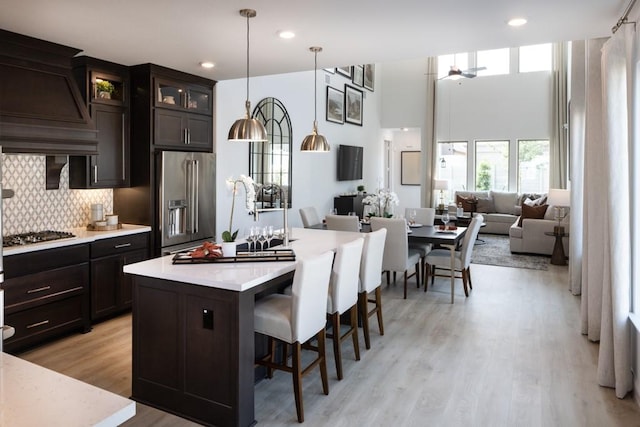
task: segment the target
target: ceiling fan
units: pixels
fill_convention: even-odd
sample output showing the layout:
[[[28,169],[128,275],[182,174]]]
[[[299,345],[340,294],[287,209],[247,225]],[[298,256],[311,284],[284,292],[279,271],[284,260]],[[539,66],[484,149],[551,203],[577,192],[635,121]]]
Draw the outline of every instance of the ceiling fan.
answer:
[[[473,78],[477,76],[477,71],[485,70],[487,67],[476,67],[470,68],[466,70],[460,70],[456,65],[451,66],[447,76],[441,78],[444,79],[449,78],[453,79],[458,78]]]

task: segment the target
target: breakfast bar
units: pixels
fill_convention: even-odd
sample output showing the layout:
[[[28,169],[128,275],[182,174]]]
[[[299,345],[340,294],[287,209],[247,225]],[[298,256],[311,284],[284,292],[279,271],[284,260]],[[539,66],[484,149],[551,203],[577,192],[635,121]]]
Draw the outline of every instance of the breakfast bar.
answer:
[[[133,276],[133,356],[132,399],[207,425],[230,426],[250,426],[256,422],[254,412],[254,368],[255,346],[253,312],[255,300],[263,293],[274,292],[292,280],[296,261],[265,262],[174,264],[172,255],[124,266],[124,272]],[[293,228],[289,247],[295,252],[297,260],[325,252],[360,237],[359,233],[328,231]]]

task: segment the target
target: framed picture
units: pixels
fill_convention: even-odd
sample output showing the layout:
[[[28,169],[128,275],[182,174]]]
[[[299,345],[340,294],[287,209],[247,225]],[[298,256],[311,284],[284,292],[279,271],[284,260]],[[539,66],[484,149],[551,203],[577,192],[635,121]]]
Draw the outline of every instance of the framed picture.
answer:
[[[344,100],[345,110],[345,122],[362,126],[363,122],[363,92],[356,88],[345,84]]]
[[[364,66],[363,79],[363,86],[371,91],[374,91],[375,69],[375,64],[365,64]]]
[[[328,73],[335,74],[335,67],[331,67],[333,68],[324,68],[323,70]]]
[[[329,86],[327,86],[326,97],[326,121],[342,124],[344,123],[344,92]]]
[[[351,66],[345,66],[343,67],[336,67],[336,71],[337,73],[349,78],[353,77],[352,76],[352,71]]]
[[[401,151],[401,185],[420,185],[420,159],[421,151]]]
[[[352,71],[353,69],[352,81],[354,85],[362,87],[363,86],[364,74],[364,69],[362,65],[354,65]]]

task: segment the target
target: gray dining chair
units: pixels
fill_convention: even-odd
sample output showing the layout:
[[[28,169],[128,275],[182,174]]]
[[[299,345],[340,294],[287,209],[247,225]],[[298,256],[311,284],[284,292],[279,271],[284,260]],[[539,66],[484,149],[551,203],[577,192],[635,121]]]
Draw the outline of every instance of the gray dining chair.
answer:
[[[313,226],[321,223],[320,219],[315,208],[316,207],[305,207],[299,209],[299,211],[304,228],[309,228]]]
[[[448,248],[440,249],[433,249],[426,257],[426,270],[431,276],[431,282],[433,286],[435,276],[442,277],[451,277],[453,269],[454,278],[462,279],[465,296],[469,297],[469,289],[473,289],[472,285],[470,269],[471,257],[474,245],[480,228],[484,220],[482,215],[478,213],[472,220],[464,236],[460,250],[453,253],[453,259],[451,252],[452,247],[449,245],[442,245]],[[451,293],[451,302],[454,303],[454,289],[452,280]],[[447,274],[437,274],[438,269],[449,271]],[[425,293],[427,290],[427,286],[428,280],[425,278]],[[455,275],[456,272],[460,272],[460,276]]]
[[[326,215],[326,225],[328,230],[344,231],[348,231],[359,232],[359,220],[358,216],[336,215]]]
[[[382,266],[382,270],[386,272],[387,276],[387,284],[390,284],[390,273],[393,272],[394,284],[396,280],[396,273],[401,271],[404,275],[404,298],[407,299],[407,289],[408,279],[415,275],[418,287],[420,284],[420,271],[421,255],[420,251],[409,247],[407,233],[407,225],[405,219],[373,217],[370,219],[372,232],[383,228],[387,229]],[[415,265],[415,273],[409,274],[407,271]]]

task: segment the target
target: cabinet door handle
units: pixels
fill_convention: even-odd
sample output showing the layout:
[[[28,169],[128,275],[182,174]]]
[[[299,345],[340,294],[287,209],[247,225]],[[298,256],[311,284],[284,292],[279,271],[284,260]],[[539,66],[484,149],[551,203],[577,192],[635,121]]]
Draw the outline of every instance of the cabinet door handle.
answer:
[[[126,165],[126,147],[125,140],[126,136],[125,131],[126,122],[125,115],[123,112],[122,117],[122,143],[121,141],[122,149],[122,181],[126,180],[126,169],[125,171]]]
[[[97,164],[93,166],[94,170],[94,183],[98,183],[98,166]]]
[[[40,292],[45,291],[51,289],[51,286],[44,286],[39,288],[27,290],[27,294],[31,294]]]
[[[49,323],[49,320],[45,320],[43,321],[31,324],[26,326],[27,329],[35,328],[36,327],[45,325]]]
[[[188,139],[187,135],[188,131],[186,127],[183,131],[183,140],[184,144],[188,144]]]
[[[115,249],[125,248],[126,247],[130,247],[131,245],[131,243],[125,243],[123,244],[119,244],[114,246]]]
[[[191,144],[191,138],[190,131],[191,130],[187,129],[187,144]]]

